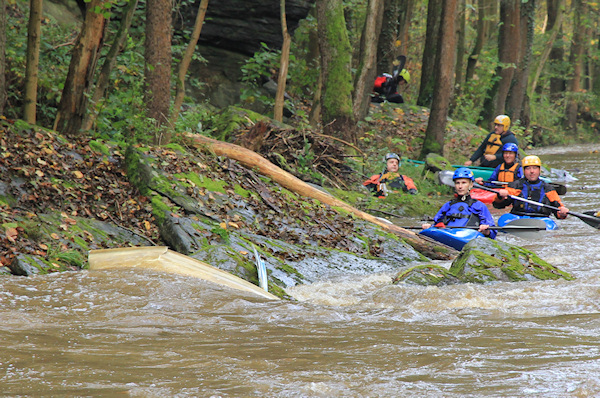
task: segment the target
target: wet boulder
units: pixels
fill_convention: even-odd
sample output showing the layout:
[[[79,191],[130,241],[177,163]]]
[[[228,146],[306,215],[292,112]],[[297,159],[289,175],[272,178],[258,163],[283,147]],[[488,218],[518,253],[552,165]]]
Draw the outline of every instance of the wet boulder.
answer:
[[[423,285],[442,285],[460,283],[483,283],[499,281],[508,282],[563,279],[571,281],[574,277],[543,260],[533,252],[518,246],[489,239],[478,238],[473,240],[466,245],[448,270],[436,265],[421,265],[405,271],[396,276],[393,283],[407,283]]]

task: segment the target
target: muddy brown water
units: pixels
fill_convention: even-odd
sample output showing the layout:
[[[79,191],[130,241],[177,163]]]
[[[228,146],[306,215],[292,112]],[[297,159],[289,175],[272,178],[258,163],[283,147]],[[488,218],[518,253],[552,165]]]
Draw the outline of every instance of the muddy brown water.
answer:
[[[578,280],[433,287],[390,285],[392,274],[356,275],[289,289],[297,301],[271,302],[187,277],[135,271],[89,271],[25,278],[20,277],[0,278],[0,384],[3,396],[243,397],[578,397],[600,396],[600,232],[574,217],[560,222],[561,230],[545,233],[536,241],[522,241],[504,234],[499,239],[531,248],[547,260],[576,276]],[[543,149],[536,153],[557,168],[573,170],[578,181],[571,183],[563,201],[574,211],[600,210],[600,155],[587,146]]]

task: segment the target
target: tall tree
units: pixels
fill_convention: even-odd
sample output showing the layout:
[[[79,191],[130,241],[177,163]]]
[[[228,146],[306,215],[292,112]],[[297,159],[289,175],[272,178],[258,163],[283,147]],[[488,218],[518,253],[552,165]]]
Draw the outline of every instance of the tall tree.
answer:
[[[185,78],[194,54],[198,40],[200,36],[206,13],[209,0],[201,0],[199,7],[192,34],[184,55],[180,63],[178,68],[176,92],[176,96],[171,117],[171,124],[174,125],[178,118],[181,106],[185,97]]]
[[[549,64],[555,70],[550,80],[550,91],[551,95],[562,95],[566,88],[566,78],[564,73],[558,73],[565,70],[564,66],[565,50],[563,43],[564,42],[563,37],[562,24],[559,23],[563,12],[563,0],[547,0],[547,29],[552,30],[556,24],[557,26],[557,36],[549,55]]]
[[[436,59],[435,70],[435,84],[433,92],[433,97],[430,115],[423,145],[420,157],[424,158],[428,153],[433,152],[443,154],[444,136],[447,120],[449,107],[453,92],[454,82],[454,73],[456,50],[456,23],[458,4],[458,0],[443,0],[441,7],[442,11],[441,18],[441,22],[439,28],[437,49],[439,49],[439,55]]]
[[[587,3],[583,0],[573,0],[573,9],[574,13],[573,20],[573,35],[569,58],[569,62],[572,67],[572,72],[569,79],[568,84],[566,111],[566,128],[577,132],[578,101],[577,98],[578,94],[581,90],[581,80],[583,72],[583,58],[589,33],[589,27],[587,14],[588,10]]]
[[[528,89],[528,96],[531,98],[537,87],[538,81],[552,50],[553,50],[555,42],[562,27],[565,11],[565,0],[558,0],[556,13],[553,14],[554,18],[549,18],[550,8],[548,10],[548,23],[546,27],[546,33],[548,37],[545,45],[540,56],[538,57],[531,83]]]
[[[455,83],[456,91],[455,95],[460,95],[461,87],[463,83],[464,73],[463,69],[466,44],[466,23],[467,17],[466,0],[459,0],[457,31],[457,51],[455,71]]]
[[[100,72],[91,100],[92,108],[86,115],[82,130],[87,131],[91,129],[97,117],[97,113],[95,109],[96,105],[101,101],[104,96],[110,80],[110,75],[117,61],[117,56],[121,51],[126,39],[138,1],[139,0],[129,0],[125,7],[119,28],[115,36],[109,51],[104,60]]]
[[[355,120],[361,120],[367,115],[370,102],[370,94],[373,88],[373,82],[376,76],[376,63],[377,47],[383,14],[383,0],[368,0],[367,13],[361,37],[360,50],[357,70],[356,73],[356,81],[354,86],[353,113]]]
[[[148,0],[146,4],[145,74],[147,87],[145,100],[147,108],[147,116],[155,121],[156,133],[154,140],[155,144],[163,145],[169,143],[171,138],[171,130],[168,125],[169,119],[169,111],[171,98],[170,93],[171,66],[172,54],[171,48],[172,28],[172,5],[170,0]]]
[[[521,4],[520,33],[521,38],[519,52],[519,62],[513,78],[513,83],[506,102],[506,112],[511,115],[513,123],[517,120],[521,120],[521,125],[525,127],[529,125],[528,99],[526,96],[527,86],[531,62],[534,37],[536,0],[530,0]]]
[[[28,30],[27,55],[25,85],[24,112],[24,120],[31,124],[35,124],[36,120],[37,98],[39,55],[41,36],[42,0],[30,0],[30,8]]]
[[[437,47],[439,36],[438,36],[444,0],[429,0],[427,15],[427,24],[425,44],[423,50],[421,74],[420,89],[417,101],[417,105],[429,107],[432,100],[435,83],[436,70],[434,66],[438,64],[439,50]]]
[[[487,125],[496,115],[505,113],[506,101],[516,67],[519,60],[519,50],[521,41],[520,34],[520,8],[521,0],[500,0],[500,22],[498,38],[498,66],[495,71],[498,79],[488,92],[481,114],[480,114],[482,122]]]
[[[83,24],[74,46],[68,72],[54,125],[54,129],[69,135],[75,135],[79,134],[87,110],[88,96],[104,36],[106,21],[104,13],[109,0],[91,0],[87,5],[86,12]]]
[[[378,43],[377,54],[377,74],[388,73],[393,69],[393,61],[400,55],[406,55],[408,42],[410,21],[414,7],[414,0],[384,0],[383,11],[383,15]]]
[[[287,26],[285,6],[285,0],[280,0],[280,18],[282,31],[283,41],[278,79],[277,84],[277,90],[274,109],[274,119],[278,121],[283,121],[283,113],[285,98],[284,99],[289,62],[289,58],[291,39]]]
[[[352,90],[351,59],[352,53],[345,22],[342,0],[316,0],[317,11],[318,37],[321,59],[322,91],[321,98],[321,119],[324,131],[329,134],[352,142],[356,142],[356,133],[352,110]]]
[[[465,75],[465,82],[469,82],[473,78],[478,59],[488,38],[491,24],[490,19],[491,12],[493,7],[492,0],[477,0],[477,5],[478,17],[476,31],[477,32],[474,46],[472,51],[467,60],[467,67]]]
[[[7,99],[6,76],[6,30],[7,26],[6,11],[6,0],[0,0],[0,115],[3,114]]]

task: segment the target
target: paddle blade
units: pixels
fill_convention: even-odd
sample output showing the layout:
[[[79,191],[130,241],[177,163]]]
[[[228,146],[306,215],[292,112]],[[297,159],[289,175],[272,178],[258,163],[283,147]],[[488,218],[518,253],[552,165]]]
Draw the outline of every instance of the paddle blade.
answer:
[[[453,187],[455,186],[453,179],[454,172],[449,170],[442,170],[438,172],[438,180],[441,184]]]
[[[546,224],[543,220],[534,218],[522,219],[516,219],[508,223],[503,227],[500,230],[506,233],[512,234],[520,238],[528,240],[534,240],[540,238],[540,231],[546,231]]]
[[[599,212],[591,211],[587,211],[582,214],[584,214],[590,217],[579,217],[580,219],[589,225],[597,229],[600,229],[600,218],[598,217],[600,214],[600,210]],[[575,214],[570,212],[570,214],[575,215]]]

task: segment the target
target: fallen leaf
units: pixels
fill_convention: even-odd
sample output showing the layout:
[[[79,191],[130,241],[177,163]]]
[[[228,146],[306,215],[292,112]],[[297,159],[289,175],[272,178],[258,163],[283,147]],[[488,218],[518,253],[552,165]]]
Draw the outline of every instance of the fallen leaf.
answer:
[[[16,243],[16,239],[18,235],[18,232],[16,228],[11,227],[6,229],[6,235],[7,239],[13,243]]]
[[[78,170],[72,172],[75,177],[75,178],[80,179],[84,177],[84,176],[82,172]]]
[[[56,233],[52,233],[50,236],[54,239],[57,240],[61,238],[56,234]]]

